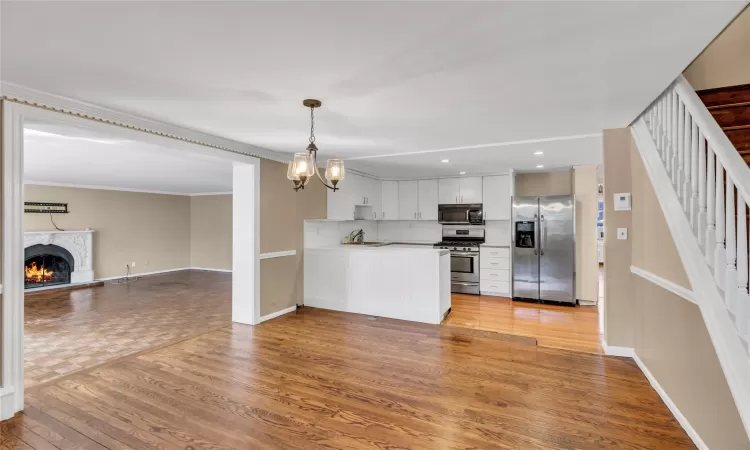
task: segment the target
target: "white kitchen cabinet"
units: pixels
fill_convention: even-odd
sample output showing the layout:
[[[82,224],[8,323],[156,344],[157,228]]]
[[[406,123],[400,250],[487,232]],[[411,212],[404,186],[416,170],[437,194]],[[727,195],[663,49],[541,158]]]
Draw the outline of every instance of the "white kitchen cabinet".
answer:
[[[354,218],[355,200],[355,193],[353,188],[356,187],[356,181],[352,182],[352,177],[348,176],[344,181],[340,181],[337,187],[340,188],[335,192],[330,189],[326,189],[327,193],[327,218],[335,220],[351,220]],[[318,180],[311,180],[310,183],[314,183]]]
[[[417,220],[419,211],[419,181],[398,181],[398,202],[399,220]]]
[[[500,296],[509,297],[511,293],[510,283],[511,279],[511,272],[510,247],[488,247],[482,246],[480,249],[480,292],[484,295]]]
[[[438,220],[438,179],[433,179],[429,180],[418,180],[418,220]]]
[[[439,204],[456,204],[460,203],[460,178],[443,178],[438,180],[438,196]]]
[[[485,220],[510,220],[511,210],[511,183],[512,177],[509,175],[501,175],[497,176],[487,176],[482,178],[483,189],[482,190],[484,216]]]
[[[438,195],[440,204],[473,204],[482,203],[482,177],[467,177],[465,178],[444,178],[438,180]]]
[[[381,181],[375,179],[367,178],[368,184],[368,189],[366,193],[366,205],[370,206],[372,207],[373,215],[373,220],[380,220],[382,217],[382,202]]]
[[[460,186],[459,199],[461,204],[477,204],[483,202],[482,193],[483,192],[482,177],[467,177],[465,178],[459,178],[460,182]]]
[[[396,181],[383,181],[381,188],[381,213],[378,220],[399,220],[399,183]]]

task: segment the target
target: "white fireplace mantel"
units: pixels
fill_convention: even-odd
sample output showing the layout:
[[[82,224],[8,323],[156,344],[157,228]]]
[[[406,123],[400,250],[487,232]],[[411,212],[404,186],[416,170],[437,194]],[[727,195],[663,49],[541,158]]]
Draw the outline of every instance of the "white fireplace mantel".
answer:
[[[70,252],[74,259],[74,267],[71,273],[71,283],[89,282],[94,280],[93,261],[93,236],[94,230],[82,230],[60,231],[55,230],[51,231],[44,231],[24,232],[24,249],[37,244],[46,245],[56,245],[65,249]]]

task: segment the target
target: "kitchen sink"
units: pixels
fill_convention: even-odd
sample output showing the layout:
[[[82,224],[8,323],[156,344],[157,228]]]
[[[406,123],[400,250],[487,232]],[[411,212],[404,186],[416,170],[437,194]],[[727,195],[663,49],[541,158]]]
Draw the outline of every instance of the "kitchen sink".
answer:
[[[350,245],[367,246],[376,247],[390,245],[390,243],[386,242],[362,241],[364,242],[353,242],[345,243],[345,245]]]

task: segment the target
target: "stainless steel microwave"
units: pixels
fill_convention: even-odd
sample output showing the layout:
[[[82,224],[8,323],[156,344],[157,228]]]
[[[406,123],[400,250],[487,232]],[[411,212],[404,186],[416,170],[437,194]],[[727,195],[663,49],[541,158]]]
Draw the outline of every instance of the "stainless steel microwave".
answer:
[[[453,225],[484,225],[483,204],[440,204],[438,207],[438,221],[440,224]]]

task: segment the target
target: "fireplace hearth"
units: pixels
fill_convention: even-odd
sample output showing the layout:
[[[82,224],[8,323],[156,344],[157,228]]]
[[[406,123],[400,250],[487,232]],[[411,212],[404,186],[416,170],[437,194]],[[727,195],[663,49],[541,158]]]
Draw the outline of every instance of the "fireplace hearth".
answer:
[[[24,285],[25,289],[29,289],[54,285],[67,284],[71,283],[71,273],[73,272],[75,263],[72,254],[64,248],[56,245],[46,245],[38,244],[25,248],[24,276]]]

